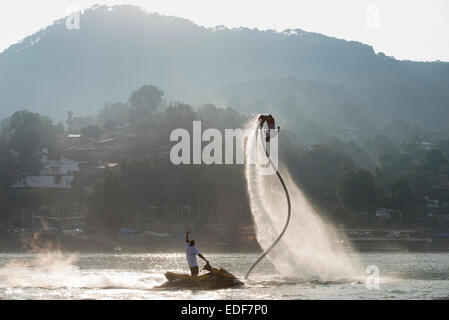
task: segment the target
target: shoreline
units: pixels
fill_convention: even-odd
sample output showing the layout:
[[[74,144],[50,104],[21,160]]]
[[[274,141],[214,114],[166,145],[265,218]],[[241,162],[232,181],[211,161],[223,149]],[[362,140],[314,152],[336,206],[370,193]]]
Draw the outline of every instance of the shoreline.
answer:
[[[0,254],[41,254],[56,252],[74,254],[78,253],[83,254],[95,253],[106,254],[138,254],[145,253],[154,254],[158,253],[169,254],[185,254],[183,246],[166,248],[142,247],[130,247],[126,246],[118,248],[104,248],[88,248],[76,247],[67,248],[59,246],[55,246],[47,248],[36,248],[0,247]],[[449,252],[449,248],[444,247],[440,248],[414,248],[410,249],[404,248],[390,248],[386,247],[366,248],[361,248],[353,247],[350,249],[345,247],[344,252],[349,254],[366,253],[439,253],[437,252],[445,253]],[[258,250],[246,248],[227,248],[207,247],[201,247],[201,251],[207,254],[245,253],[252,254],[262,254],[263,250]]]
[[[177,239],[168,239],[161,241],[160,239],[142,238],[137,239],[127,238],[109,239],[105,237],[61,236],[56,234],[50,235],[12,235],[0,237],[0,253],[26,253],[55,252],[57,251],[71,253],[118,253],[122,252],[131,253],[175,253],[184,252],[185,248],[185,241]],[[339,246],[344,252],[418,252],[449,252],[449,242],[431,242],[431,238],[418,239],[396,238],[355,238],[351,239],[347,239],[345,244]],[[262,250],[256,241],[248,243],[237,243],[233,244],[227,243],[207,241],[199,238],[198,247],[202,252],[221,253],[262,253]]]

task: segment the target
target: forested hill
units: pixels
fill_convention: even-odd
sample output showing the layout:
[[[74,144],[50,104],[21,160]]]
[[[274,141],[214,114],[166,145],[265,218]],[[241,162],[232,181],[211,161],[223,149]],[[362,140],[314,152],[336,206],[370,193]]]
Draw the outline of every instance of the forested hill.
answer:
[[[231,29],[222,27],[204,28],[184,19],[145,13],[138,7],[126,5],[113,7],[95,6],[81,14],[80,30],[68,30],[64,18],[5,50],[0,56],[0,118],[10,116],[15,110],[28,109],[62,120],[70,109],[77,115],[96,114],[106,101],[125,101],[132,90],[150,82],[164,89],[167,99],[184,101],[195,104],[208,102],[227,103],[236,99],[248,103],[260,100],[263,92],[270,92],[271,101],[265,101],[265,108],[274,113],[284,98],[302,96],[298,103],[302,111],[297,113],[294,102],[287,112],[292,120],[309,113],[318,123],[331,112],[339,112],[342,125],[356,126],[359,119],[372,123],[375,130],[394,118],[402,118],[414,126],[448,132],[449,106],[449,63],[398,61],[381,53],[376,54],[371,46],[355,42],[338,39],[300,30],[287,30],[280,32],[243,28]],[[294,79],[293,82],[312,81],[314,93],[291,86],[286,90],[281,79]],[[238,88],[240,83],[253,83],[253,95]],[[319,98],[331,101],[324,107]]]

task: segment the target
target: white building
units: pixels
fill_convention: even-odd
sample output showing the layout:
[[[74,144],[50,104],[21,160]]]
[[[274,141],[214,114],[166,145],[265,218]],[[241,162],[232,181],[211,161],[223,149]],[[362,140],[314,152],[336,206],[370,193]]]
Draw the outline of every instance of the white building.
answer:
[[[430,150],[434,148],[434,144],[430,142],[421,142],[420,145],[421,149],[425,150],[427,150],[425,151]]]
[[[426,207],[433,208],[438,208],[440,207],[440,203],[439,200],[433,200],[431,199],[427,196],[424,197],[424,198],[426,201]]]
[[[70,189],[72,181],[73,181],[75,172],[79,172],[80,169],[77,161],[63,158],[59,160],[48,160],[48,149],[42,149],[42,156],[41,160],[43,168],[39,176],[28,176],[19,180],[11,186],[14,188],[24,188],[26,187],[45,188]]]
[[[402,219],[402,212],[397,210],[390,209],[384,208],[377,208],[376,211],[376,216],[381,218],[390,219],[399,218],[397,219]]]

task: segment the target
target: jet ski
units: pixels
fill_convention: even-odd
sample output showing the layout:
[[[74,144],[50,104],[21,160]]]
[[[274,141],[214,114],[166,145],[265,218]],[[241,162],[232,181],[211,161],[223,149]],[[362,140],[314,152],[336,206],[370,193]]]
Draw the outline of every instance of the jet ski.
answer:
[[[207,270],[209,272],[196,277],[196,280],[193,279],[191,275],[187,274],[171,272],[166,272],[164,276],[169,280],[159,287],[191,288],[202,289],[219,289],[237,287],[243,285],[243,283],[225,269],[212,267],[208,264],[201,270]]]

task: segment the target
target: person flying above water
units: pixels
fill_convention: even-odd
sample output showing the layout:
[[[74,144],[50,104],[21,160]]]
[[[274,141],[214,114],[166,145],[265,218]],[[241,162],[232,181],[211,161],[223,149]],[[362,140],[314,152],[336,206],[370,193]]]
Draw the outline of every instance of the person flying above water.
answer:
[[[203,256],[195,246],[195,240],[189,240],[189,236],[190,232],[189,230],[186,234],[186,257],[189,267],[191,271],[191,275],[194,279],[198,276],[199,270],[198,265],[196,257],[197,255],[206,262],[207,265],[209,265],[209,261]]]
[[[267,123],[268,130],[266,130],[266,142],[270,142],[270,130],[275,130],[275,121],[274,117],[270,114],[266,115],[261,114],[258,119],[259,123],[259,127],[262,129],[265,122]],[[278,133],[280,129],[280,128],[278,125],[277,130]]]

